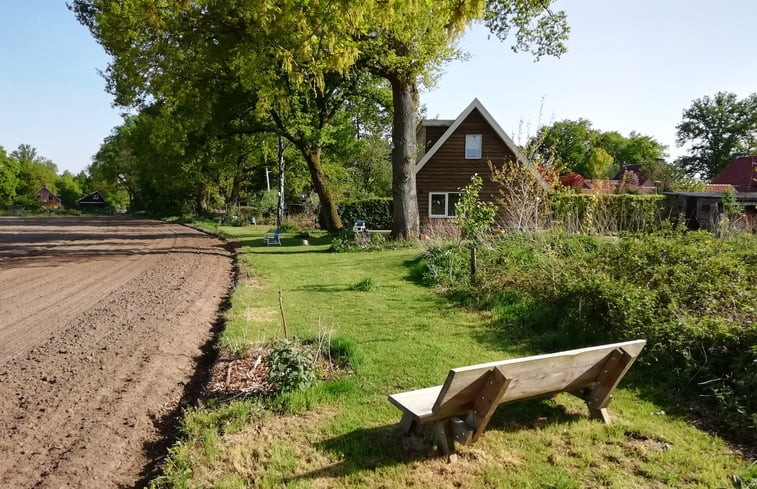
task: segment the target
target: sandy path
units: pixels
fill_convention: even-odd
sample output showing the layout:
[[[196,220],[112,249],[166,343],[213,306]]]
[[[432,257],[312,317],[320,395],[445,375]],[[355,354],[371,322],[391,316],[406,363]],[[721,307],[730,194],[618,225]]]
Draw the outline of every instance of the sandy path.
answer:
[[[230,255],[219,241],[183,227],[151,221],[119,218],[0,218],[0,445],[0,487],[85,488],[132,487],[140,478],[152,446],[159,440],[159,425],[183,395],[185,384],[190,381],[203,346],[211,339],[216,313],[230,282]]]

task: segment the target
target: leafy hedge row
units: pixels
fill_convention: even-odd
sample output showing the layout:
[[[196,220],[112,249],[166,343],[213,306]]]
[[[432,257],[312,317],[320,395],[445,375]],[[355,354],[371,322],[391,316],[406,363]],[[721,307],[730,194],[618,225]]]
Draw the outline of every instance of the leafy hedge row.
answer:
[[[367,228],[372,229],[392,229],[392,198],[367,198],[369,199],[349,200],[338,205],[338,209],[343,225],[347,228],[351,228],[354,223],[358,220],[365,220]]]
[[[507,235],[487,249],[479,247],[479,269],[475,287],[470,286],[468,250],[452,245],[433,248],[426,255],[424,272],[427,279],[496,312],[500,322],[500,334],[509,337],[514,335],[536,342],[539,347],[550,351],[645,337],[649,343],[634,369],[644,373],[644,379],[672,393],[674,400],[680,395],[722,429],[757,438],[757,328],[757,237],[748,235],[726,239],[717,238],[705,231],[686,234],[652,235],[619,239],[552,233]]]
[[[662,218],[664,195],[603,194],[558,194],[552,196],[550,200],[553,221],[555,225],[562,229],[572,232],[590,233],[647,232],[657,230]]]

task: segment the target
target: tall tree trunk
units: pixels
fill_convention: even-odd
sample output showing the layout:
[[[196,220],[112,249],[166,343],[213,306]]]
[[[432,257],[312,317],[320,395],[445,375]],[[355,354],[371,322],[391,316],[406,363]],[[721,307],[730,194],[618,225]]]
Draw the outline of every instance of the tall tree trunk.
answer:
[[[243,177],[243,171],[246,163],[247,155],[243,154],[238,157],[232,183],[230,197],[230,201],[232,205],[238,208],[241,190],[241,185]]]
[[[415,82],[409,82],[398,79],[391,79],[394,107],[392,137],[393,146],[392,153],[392,175],[393,217],[392,236],[396,239],[417,239],[419,235],[419,216],[417,199],[415,173],[416,155],[416,112],[418,101],[418,90]]]
[[[338,213],[336,205],[328,185],[321,163],[321,159],[320,148],[303,148],[301,151],[310,171],[311,179],[314,185],[320,201],[322,215],[324,219],[326,229],[332,233],[337,232],[343,228],[341,220]]]
[[[278,159],[279,181],[279,186],[277,208],[276,225],[278,229],[282,226],[284,217],[285,195],[285,164],[284,155],[283,136],[278,136]]]

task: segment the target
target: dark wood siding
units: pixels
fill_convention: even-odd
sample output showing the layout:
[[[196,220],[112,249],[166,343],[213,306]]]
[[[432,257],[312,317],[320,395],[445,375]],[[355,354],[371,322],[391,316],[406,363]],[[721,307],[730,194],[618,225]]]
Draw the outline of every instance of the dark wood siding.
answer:
[[[468,184],[472,175],[476,173],[482,177],[484,186],[480,195],[483,200],[495,201],[499,189],[491,180],[491,173],[488,166],[488,160],[500,167],[505,159],[514,160],[515,156],[487,122],[478,110],[473,110],[470,114],[416,175],[416,182],[420,219],[422,225],[429,222],[429,193],[438,192],[455,192]],[[482,159],[465,159],[465,134],[482,134]]]

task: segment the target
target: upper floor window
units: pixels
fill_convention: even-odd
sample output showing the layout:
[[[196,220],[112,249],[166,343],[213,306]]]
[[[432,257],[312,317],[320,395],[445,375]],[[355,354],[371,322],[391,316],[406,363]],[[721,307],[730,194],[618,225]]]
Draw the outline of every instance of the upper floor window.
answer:
[[[482,156],[482,135],[478,134],[467,134],[465,137],[465,159],[480,159]]]

